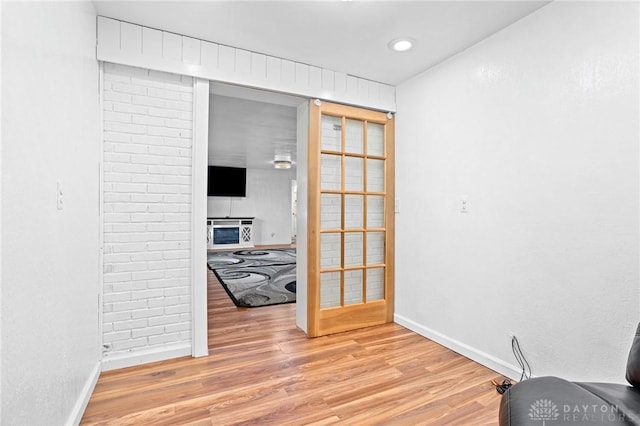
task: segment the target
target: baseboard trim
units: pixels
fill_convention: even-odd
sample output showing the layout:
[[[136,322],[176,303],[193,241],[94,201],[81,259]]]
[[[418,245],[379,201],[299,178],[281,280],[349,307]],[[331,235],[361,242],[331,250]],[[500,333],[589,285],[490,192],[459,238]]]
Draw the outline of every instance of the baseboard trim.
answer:
[[[519,379],[522,371],[515,366],[495,357],[429,328],[419,324],[399,314],[394,314],[394,321],[412,331],[438,343],[457,353],[478,363],[500,374],[513,380]]]
[[[100,375],[101,369],[100,362],[97,362],[86,381],[81,392],[76,401],[65,425],[72,425],[76,426],[79,425],[83,415]]]
[[[192,349],[190,344],[180,344],[135,352],[110,356],[105,356],[102,361],[102,371],[107,371],[134,366],[181,357],[192,355]]]

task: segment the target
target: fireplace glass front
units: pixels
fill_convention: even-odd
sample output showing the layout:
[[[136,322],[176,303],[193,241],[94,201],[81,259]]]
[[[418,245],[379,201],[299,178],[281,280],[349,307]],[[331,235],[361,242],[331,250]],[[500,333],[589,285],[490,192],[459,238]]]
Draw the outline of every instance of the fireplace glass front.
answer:
[[[216,245],[223,244],[236,245],[240,243],[240,227],[214,227],[213,232],[213,243]]]

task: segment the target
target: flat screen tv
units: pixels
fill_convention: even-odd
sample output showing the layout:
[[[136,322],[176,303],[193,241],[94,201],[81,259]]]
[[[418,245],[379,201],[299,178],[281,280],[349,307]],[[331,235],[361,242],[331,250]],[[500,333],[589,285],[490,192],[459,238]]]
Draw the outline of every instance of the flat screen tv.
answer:
[[[241,197],[246,197],[246,168],[227,167],[217,166],[209,166],[208,171],[208,196]]]

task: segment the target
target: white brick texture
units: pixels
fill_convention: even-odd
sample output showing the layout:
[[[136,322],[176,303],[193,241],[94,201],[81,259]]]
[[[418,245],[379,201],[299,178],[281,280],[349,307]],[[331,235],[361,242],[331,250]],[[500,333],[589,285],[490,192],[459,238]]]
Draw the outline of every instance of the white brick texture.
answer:
[[[168,345],[191,344],[191,264],[192,124],[193,78],[119,65],[104,63],[104,287],[103,292],[104,358],[143,350],[160,349]]]

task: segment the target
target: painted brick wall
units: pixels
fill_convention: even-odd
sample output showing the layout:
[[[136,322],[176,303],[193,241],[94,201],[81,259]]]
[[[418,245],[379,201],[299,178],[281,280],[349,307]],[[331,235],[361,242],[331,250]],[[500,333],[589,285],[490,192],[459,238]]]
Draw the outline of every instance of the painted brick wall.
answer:
[[[189,346],[191,337],[191,242],[192,132],[193,78],[125,66],[105,63],[104,70],[104,231],[103,354],[105,360],[125,357],[140,351],[163,351],[170,347]]]

